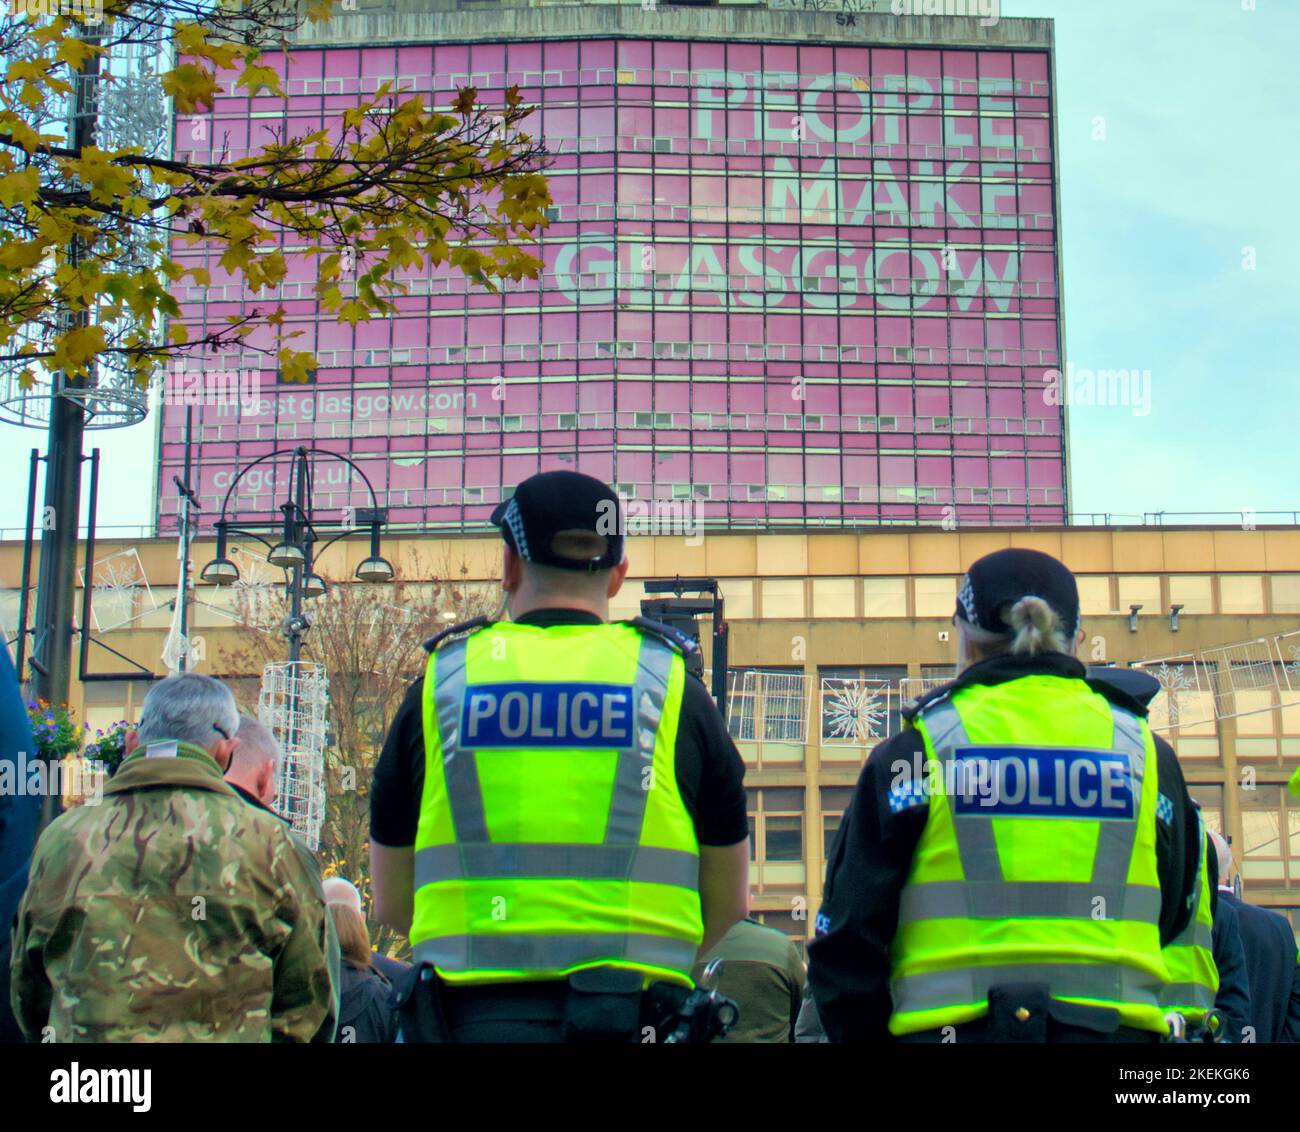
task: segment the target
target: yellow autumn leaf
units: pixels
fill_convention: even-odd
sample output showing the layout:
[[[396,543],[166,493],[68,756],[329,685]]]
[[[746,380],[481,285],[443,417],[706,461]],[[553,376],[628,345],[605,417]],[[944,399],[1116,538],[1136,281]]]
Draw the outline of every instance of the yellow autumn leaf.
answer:
[[[284,381],[291,382],[304,383],[310,380],[312,371],[316,368],[316,360],[313,354],[285,348],[278,352],[281,375]]]
[[[185,323],[178,321],[171,321],[168,326],[168,340],[177,344],[186,344],[189,340],[189,336],[188,329]]]
[[[80,69],[88,58],[104,54],[104,48],[75,37],[67,37],[60,42],[55,55],[56,60],[67,63],[74,71]]]
[[[49,60],[42,59],[34,60],[16,60],[8,65],[5,74],[5,79],[10,82],[21,82],[38,83],[44,80],[46,75],[52,64]]]
[[[57,340],[52,361],[53,368],[60,369],[75,374],[84,374],[88,363],[104,350],[106,344],[104,331],[101,326],[93,324],[73,329],[65,333]]]
[[[249,92],[250,96],[254,96],[264,93],[283,95],[279,76],[271,67],[251,63],[246,65],[240,76],[234,84],[236,88],[245,87]]]
[[[186,113],[211,108],[218,89],[214,76],[210,71],[196,64],[185,63],[162,75],[162,86],[165,94],[173,97],[177,111]]]
[[[25,169],[0,177],[0,203],[7,207],[12,207],[18,203],[29,204],[36,199],[40,188],[40,178],[39,169],[33,165]]]
[[[358,321],[369,321],[371,317],[369,309],[363,304],[355,300],[349,300],[344,302],[339,312],[339,322],[349,322],[354,328]]]

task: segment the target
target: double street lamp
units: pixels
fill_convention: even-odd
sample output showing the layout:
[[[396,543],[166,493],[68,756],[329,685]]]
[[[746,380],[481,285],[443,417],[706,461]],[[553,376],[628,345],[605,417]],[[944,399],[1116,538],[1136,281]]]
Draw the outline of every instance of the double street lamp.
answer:
[[[244,466],[234,476],[223,500],[220,517],[215,525],[217,543],[215,556],[201,571],[202,580],[214,584],[232,584],[240,578],[239,568],[227,555],[230,534],[248,536],[268,547],[267,562],[290,572],[288,587],[290,610],[281,627],[289,643],[289,661],[300,661],[302,639],[311,622],[302,609],[303,600],[322,596],[328,591],[325,581],[315,570],[316,558],[335,542],[368,528],[370,541],[369,554],[356,568],[355,576],[362,582],[377,583],[392,581],[395,572],[390,562],[380,554],[380,530],[387,518],[364,471],[352,459],[328,450],[303,447],[273,451]],[[284,456],[292,457],[286,500],[279,507],[283,519],[278,523],[244,523],[228,517],[228,506],[241,480],[256,467]],[[372,506],[354,509],[356,514],[340,519],[320,519],[313,508],[313,466],[322,460],[337,460],[347,465],[363,481]],[[333,537],[323,537],[337,529]]]

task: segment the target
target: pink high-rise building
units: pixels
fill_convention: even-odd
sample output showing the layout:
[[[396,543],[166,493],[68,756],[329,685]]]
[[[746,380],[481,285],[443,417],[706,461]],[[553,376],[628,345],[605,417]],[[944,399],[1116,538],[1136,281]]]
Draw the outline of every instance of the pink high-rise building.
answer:
[[[1065,413],[1044,377],[1063,363],[1050,21],[893,15],[889,0],[784,0],[739,4],[567,4],[432,0],[367,7],[304,32],[283,72],[288,99],[222,94],[209,116],[177,118],[175,150],[200,156],[261,148],[277,129],[304,135],[330,123],[386,79],[446,106],[459,86],[474,85],[491,105],[512,85],[538,110],[529,123],[555,156],[549,175],[555,206],[542,242],[543,278],[491,295],[448,268],[412,273],[397,316],[352,327],[320,314],[313,296],[315,261],[295,257],[278,296],[253,299],[210,261],[211,286],[182,288],[191,337],[235,314],[283,303],[296,348],[314,350],[321,366],[308,386],[278,383],[271,351],[209,363],[258,374],[261,395],[239,406],[196,406],[190,448],[208,525],[236,468],[273,449],[303,443],[344,452],[364,467],[394,522],[442,530],[481,526],[504,491],[534,471],[573,467],[616,484],[635,500],[694,501],[706,522],[736,527],[1059,524],[1067,518]],[[185,409],[172,404],[161,412],[161,486],[185,463]],[[369,504],[340,463],[315,487],[318,508]],[[234,508],[273,516],[284,492],[258,473],[245,479]],[[174,524],[175,494],[158,492],[163,526]],[[250,344],[272,346],[269,329]]]

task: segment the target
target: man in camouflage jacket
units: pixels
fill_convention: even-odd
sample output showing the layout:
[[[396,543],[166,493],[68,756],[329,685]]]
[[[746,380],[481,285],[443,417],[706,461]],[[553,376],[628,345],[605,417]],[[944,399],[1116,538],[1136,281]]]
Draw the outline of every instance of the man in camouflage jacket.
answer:
[[[11,1000],[19,1025],[30,1041],[330,1041],[333,1035],[332,990],[327,955],[327,911],[282,820],[247,805],[221,777],[234,749],[238,715],[228,689],[212,678],[188,672],[155,685],[146,699],[135,743],[97,805],[83,805],[59,817],[40,836],[13,935]]]

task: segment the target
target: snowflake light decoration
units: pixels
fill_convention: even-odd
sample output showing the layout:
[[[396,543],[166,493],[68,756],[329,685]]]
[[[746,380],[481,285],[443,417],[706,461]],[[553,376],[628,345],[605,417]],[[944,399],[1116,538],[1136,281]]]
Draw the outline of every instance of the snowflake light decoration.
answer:
[[[823,694],[823,730],[828,739],[853,742],[882,737],[888,709],[882,695],[884,687],[874,687],[861,682],[846,680],[826,683]]]
[[[116,553],[94,562],[92,568],[92,598],[91,611],[96,631],[102,632],[123,626],[158,609],[137,551],[135,548]],[[137,592],[143,592],[147,607],[138,615],[132,613]],[[100,616],[104,609],[116,611],[117,615]],[[83,569],[79,573],[83,586],[85,585],[85,573]]]
[[[1154,674],[1166,698],[1166,710],[1169,726],[1175,726],[1179,723],[1180,709],[1179,697],[1181,693],[1192,690],[1194,686],[1193,682],[1186,672],[1186,665],[1181,663],[1172,667],[1163,661]]]

